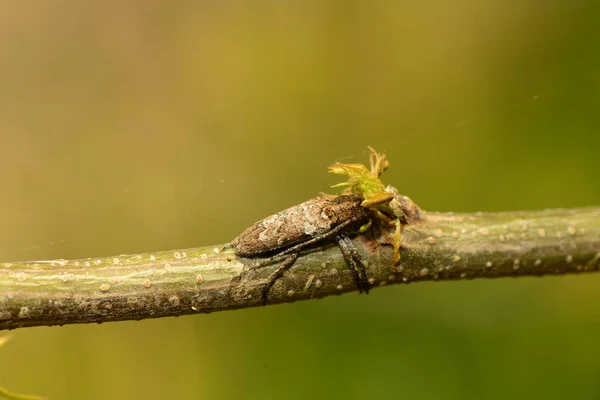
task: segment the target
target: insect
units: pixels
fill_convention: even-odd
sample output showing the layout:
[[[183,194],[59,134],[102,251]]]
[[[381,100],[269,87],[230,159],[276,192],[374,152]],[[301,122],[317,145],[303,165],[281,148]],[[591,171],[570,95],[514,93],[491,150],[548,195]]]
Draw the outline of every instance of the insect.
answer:
[[[277,259],[285,258],[281,265],[270,275],[263,289],[263,303],[267,298],[268,292],[278,278],[293,265],[297,258],[301,249],[328,239],[335,240],[340,248],[345,259],[352,269],[354,279],[360,292],[368,293],[369,285],[364,264],[349,238],[347,232],[368,222],[371,216],[369,210],[361,206],[362,199],[356,195],[343,195],[335,197],[321,196],[317,197],[268,217],[256,223],[248,228],[232,241],[230,245],[238,256],[250,257],[271,256],[249,269],[254,270]]]
[[[248,269],[254,271],[275,260],[285,259],[270,275],[262,291],[262,302],[266,304],[269,291],[279,277],[293,265],[302,249],[327,240],[336,242],[346,262],[350,267],[359,292],[368,293],[370,287],[364,263],[358,251],[348,236],[354,232],[363,233],[369,229],[373,222],[395,226],[393,265],[399,260],[399,250],[401,242],[401,227],[408,222],[405,215],[406,206],[402,198],[392,186],[385,187],[378,178],[389,164],[384,155],[380,155],[371,148],[371,170],[361,164],[335,164],[329,168],[332,173],[349,175],[349,181],[332,187],[348,186],[345,193],[339,196],[319,196],[270,216],[256,223],[245,230],[226,247],[231,247],[237,255],[244,257],[269,257]]]

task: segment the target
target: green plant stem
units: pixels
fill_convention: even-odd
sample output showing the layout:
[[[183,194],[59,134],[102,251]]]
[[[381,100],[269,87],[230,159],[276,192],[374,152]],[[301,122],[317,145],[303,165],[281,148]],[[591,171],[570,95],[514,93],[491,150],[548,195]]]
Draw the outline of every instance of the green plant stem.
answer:
[[[260,288],[276,264],[269,265],[241,279],[235,279],[246,268],[254,264],[257,259],[237,258],[231,250],[221,251],[222,245],[173,251],[75,260],[56,260],[8,263],[0,263],[0,329],[12,329],[22,327],[130,320],[210,312],[261,305]],[[597,271],[600,263],[600,208],[573,209],[521,212],[463,214],[422,212],[420,221],[404,228],[400,265],[395,273],[390,266],[392,246],[385,243],[387,233],[376,239],[360,235],[353,240],[368,265],[368,274],[373,287],[417,281],[512,277],[574,273]],[[269,296],[269,304],[327,296],[356,290],[351,274],[336,245],[327,244],[303,253],[288,273],[274,285]]]
[[[10,400],[46,400],[46,398],[32,395],[27,395],[14,393],[7,390],[1,387],[0,388],[0,398],[4,398]]]

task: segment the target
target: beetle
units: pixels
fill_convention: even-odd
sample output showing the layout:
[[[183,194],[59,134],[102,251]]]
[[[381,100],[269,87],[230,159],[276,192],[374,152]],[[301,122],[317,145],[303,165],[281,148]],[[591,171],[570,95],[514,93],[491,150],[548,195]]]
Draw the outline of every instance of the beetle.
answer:
[[[245,230],[228,245],[238,256],[247,257],[269,257],[248,270],[255,270],[278,259],[285,258],[281,265],[269,276],[262,292],[263,304],[266,303],[269,291],[277,279],[293,265],[302,249],[326,240],[335,240],[352,272],[359,292],[368,293],[370,287],[367,276],[365,265],[357,250],[348,236],[353,227],[360,231],[361,226],[366,226],[372,217],[371,213],[368,208],[362,206],[363,199],[357,195],[351,194],[334,197],[328,196],[320,196],[272,215],[254,224]]]

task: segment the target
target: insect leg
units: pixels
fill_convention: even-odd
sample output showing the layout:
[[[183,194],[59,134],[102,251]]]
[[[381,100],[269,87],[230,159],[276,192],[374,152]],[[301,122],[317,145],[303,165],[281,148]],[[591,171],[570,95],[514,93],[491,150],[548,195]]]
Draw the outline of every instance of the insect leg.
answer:
[[[360,293],[364,292],[368,294],[370,287],[366,272],[366,268],[361,256],[352,242],[346,234],[342,233],[336,236],[336,241],[347,263],[348,263],[352,270],[357,287]]]
[[[267,282],[262,290],[262,301],[263,305],[266,305],[268,298],[268,294],[271,288],[274,284],[276,280],[283,276],[283,273],[291,267],[297,259],[300,253],[296,252],[289,255],[277,269],[272,273],[270,275]]]
[[[356,285],[360,293],[363,292],[361,275],[359,271],[358,267],[354,259],[350,253],[346,243],[344,241],[340,236],[336,236],[336,240],[344,258],[346,262],[350,267]]]
[[[395,223],[395,230],[393,242],[392,270],[396,270],[396,266],[400,260],[400,248],[402,244],[402,224],[398,218]]]

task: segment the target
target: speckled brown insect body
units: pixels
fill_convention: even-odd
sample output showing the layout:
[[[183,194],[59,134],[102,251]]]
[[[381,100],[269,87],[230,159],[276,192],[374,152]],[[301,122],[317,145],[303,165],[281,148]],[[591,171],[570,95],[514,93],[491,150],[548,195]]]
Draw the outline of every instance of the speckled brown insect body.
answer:
[[[367,209],[361,206],[361,197],[354,195],[345,195],[332,198],[325,196],[317,197],[272,215],[254,224],[242,232],[231,244],[237,255],[251,257],[278,252],[328,233],[343,223],[368,221],[369,217]]]
[[[270,262],[280,258],[287,257],[282,263],[269,277],[263,291],[263,302],[266,302],[268,292],[277,279],[282,276],[284,271],[290,268],[296,260],[301,249],[325,240],[336,240],[344,257],[351,268],[359,291],[368,293],[369,285],[364,264],[358,253],[347,236],[347,232],[354,228],[369,222],[371,215],[369,210],[361,205],[362,200],[360,196],[354,195],[343,195],[335,197],[320,196],[272,215],[256,223],[248,228],[232,241],[230,245],[237,255],[244,257],[268,257],[250,269],[257,269]]]

